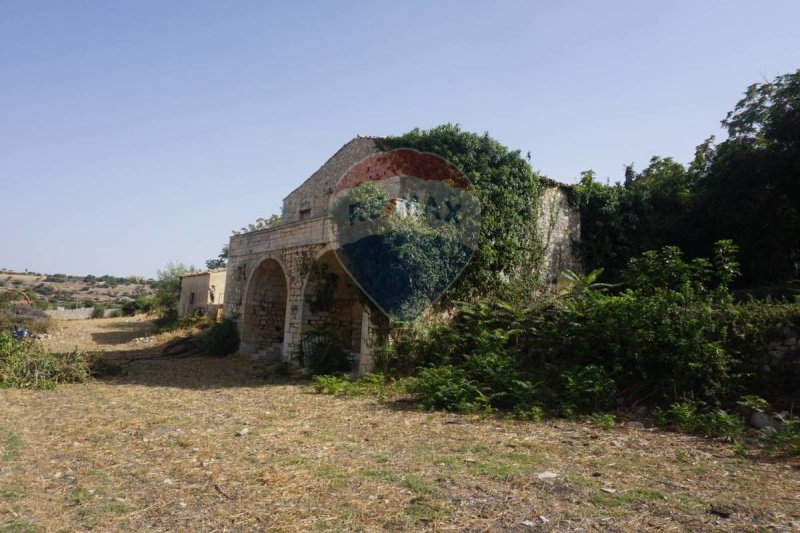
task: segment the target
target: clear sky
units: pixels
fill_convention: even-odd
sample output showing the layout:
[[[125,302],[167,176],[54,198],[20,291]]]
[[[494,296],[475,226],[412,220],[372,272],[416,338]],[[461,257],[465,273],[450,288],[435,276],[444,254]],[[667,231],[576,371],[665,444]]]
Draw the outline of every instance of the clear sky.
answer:
[[[691,160],[695,146],[712,134],[722,135],[719,123],[748,85],[800,68],[800,1],[748,1],[422,2],[254,2],[150,1],[108,2],[0,0],[0,267],[54,273],[152,276],[171,259],[200,266],[226,243],[232,230],[279,211],[282,199],[354,135],[389,135],[450,122],[480,133],[487,131],[506,146],[532,153],[534,167],[553,179],[574,183],[581,170],[594,169],[602,179],[620,180],[627,162],[643,169],[652,155],[671,156],[684,163]]]

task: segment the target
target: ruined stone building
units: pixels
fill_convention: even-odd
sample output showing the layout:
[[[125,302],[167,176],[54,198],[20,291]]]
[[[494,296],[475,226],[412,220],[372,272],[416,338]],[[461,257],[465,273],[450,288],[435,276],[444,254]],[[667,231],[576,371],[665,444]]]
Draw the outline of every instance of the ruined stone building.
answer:
[[[188,274],[181,276],[180,295],[178,307],[178,315],[182,317],[200,310],[215,317],[218,309],[223,307],[226,282],[226,269],[216,269],[202,272]]]
[[[282,218],[279,224],[265,229],[232,236],[229,245],[229,256],[225,289],[225,316],[238,321],[241,338],[241,354],[276,361],[287,360],[300,352],[305,338],[320,323],[332,324],[343,342],[357,356],[359,373],[371,369],[370,342],[371,321],[367,309],[360,303],[355,285],[341,266],[334,252],[334,230],[327,212],[330,197],[337,182],[350,167],[363,159],[380,151],[376,138],[358,137],[348,142],[303,183],[283,200]],[[579,214],[568,202],[568,188],[552,182],[544,194],[538,224],[546,243],[545,260],[549,281],[554,282],[558,272],[564,268],[576,268],[571,243],[579,234]],[[320,285],[334,280],[325,306],[314,301]],[[324,277],[313,273],[325,272]]]

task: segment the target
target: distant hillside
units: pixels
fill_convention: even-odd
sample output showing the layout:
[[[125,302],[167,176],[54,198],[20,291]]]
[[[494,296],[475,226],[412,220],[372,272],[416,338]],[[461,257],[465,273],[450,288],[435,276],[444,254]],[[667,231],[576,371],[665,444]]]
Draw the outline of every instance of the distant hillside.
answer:
[[[116,308],[143,295],[148,295],[154,291],[155,280],[136,277],[124,278],[106,275],[102,276],[87,275],[82,277],[59,274],[19,273],[0,269],[0,294],[5,289],[12,289],[22,291],[30,297],[36,307],[41,309],[74,308],[94,307],[96,305],[101,305],[107,308]]]

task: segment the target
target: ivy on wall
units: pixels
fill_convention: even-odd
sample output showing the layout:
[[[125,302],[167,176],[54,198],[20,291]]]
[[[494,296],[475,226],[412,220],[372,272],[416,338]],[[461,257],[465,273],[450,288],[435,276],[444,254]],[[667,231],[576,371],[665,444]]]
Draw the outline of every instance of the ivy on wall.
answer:
[[[536,224],[545,183],[518,150],[510,150],[488,135],[462,131],[458,125],[446,124],[427,130],[415,129],[403,135],[381,139],[378,146],[385,151],[401,148],[410,148],[439,155],[457,167],[470,181],[481,203],[482,226],[478,244],[470,263],[457,281],[448,290],[440,302],[445,306],[456,300],[464,300],[479,296],[500,295],[510,298],[527,296],[539,286],[538,274],[543,260],[543,243]]]

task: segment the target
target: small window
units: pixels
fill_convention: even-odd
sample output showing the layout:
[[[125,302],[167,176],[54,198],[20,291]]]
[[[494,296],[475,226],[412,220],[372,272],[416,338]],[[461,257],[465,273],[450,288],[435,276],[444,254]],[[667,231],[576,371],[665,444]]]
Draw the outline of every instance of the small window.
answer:
[[[213,305],[215,298],[215,286],[213,285],[212,284],[209,293],[209,297],[210,303],[212,303]]]
[[[303,209],[299,211],[299,220],[302,221],[310,219],[311,211],[310,209]]]
[[[189,303],[190,305],[194,305],[195,301],[195,293],[193,292],[191,292],[189,298]]]

